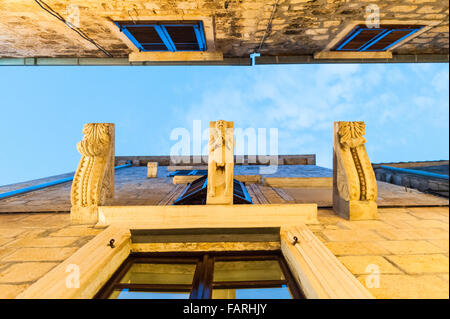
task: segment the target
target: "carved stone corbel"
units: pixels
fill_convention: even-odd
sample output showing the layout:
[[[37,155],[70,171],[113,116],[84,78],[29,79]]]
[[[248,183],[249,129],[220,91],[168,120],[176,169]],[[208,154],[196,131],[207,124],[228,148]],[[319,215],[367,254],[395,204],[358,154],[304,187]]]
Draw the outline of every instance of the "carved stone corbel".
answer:
[[[114,142],[115,135],[114,124],[110,123],[89,123],[84,125],[83,132],[83,139],[77,144],[77,148],[82,156],[72,182],[71,195],[71,219],[72,223],[95,223],[98,219],[98,206],[108,204],[114,197],[114,163],[115,159]]]
[[[361,121],[353,122],[334,122],[333,135],[333,210],[339,215],[350,220],[375,219],[378,217],[376,201],[377,197],[377,187],[375,175],[364,145],[366,140],[363,136],[365,133],[365,123]]]
[[[214,122],[210,122],[210,133],[209,146],[208,169],[207,204],[233,204],[233,181],[234,159],[234,123],[221,120]]]

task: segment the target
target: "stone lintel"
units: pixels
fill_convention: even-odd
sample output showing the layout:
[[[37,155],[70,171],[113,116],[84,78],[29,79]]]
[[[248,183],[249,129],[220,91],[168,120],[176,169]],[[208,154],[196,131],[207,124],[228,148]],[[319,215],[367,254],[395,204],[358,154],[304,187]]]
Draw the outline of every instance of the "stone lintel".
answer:
[[[392,52],[388,51],[382,52],[353,52],[333,51],[321,51],[323,52],[318,52],[314,54],[314,59],[392,59]]]
[[[154,61],[158,62],[173,61],[223,61],[223,56],[222,52],[133,52],[129,54],[129,62],[137,62]]]

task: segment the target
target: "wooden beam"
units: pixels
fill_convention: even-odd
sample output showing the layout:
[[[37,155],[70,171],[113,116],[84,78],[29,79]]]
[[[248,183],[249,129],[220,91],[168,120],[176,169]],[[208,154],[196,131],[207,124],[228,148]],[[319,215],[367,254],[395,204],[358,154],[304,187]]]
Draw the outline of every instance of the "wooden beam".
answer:
[[[269,204],[269,202],[267,198],[264,195],[259,185],[250,184],[247,188],[249,192],[250,196],[252,193],[256,199],[255,203],[258,204]],[[253,197],[252,198],[253,200]]]
[[[285,189],[273,187],[272,188],[285,202],[290,203],[295,203],[295,199],[284,190]]]
[[[175,200],[180,196],[183,191],[185,187],[184,185],[178,185],[176,186],[175,186],[165,195],[163,199],[161,199],[158,203],[158,205],[172,205]]]

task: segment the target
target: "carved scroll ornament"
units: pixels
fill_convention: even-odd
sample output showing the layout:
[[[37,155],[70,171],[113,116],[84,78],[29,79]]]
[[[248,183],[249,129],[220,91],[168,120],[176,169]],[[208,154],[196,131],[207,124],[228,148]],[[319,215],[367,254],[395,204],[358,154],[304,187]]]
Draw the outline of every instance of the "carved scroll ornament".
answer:
[[[83,129],[83,139],[77,144],[77,148],[82,156],[80,161],[72,183],[71,196],[72,210],[71,208],[72,220],[96,219],[93,215],[97,206],[103,205],[114,196],[114,124],[108,123],[87,123]]]
[[[361,203],[368,202],[373,202],[373,207],[375,203],[377,196],[377,187],[375,175],[370,161],[365,148],[366,139],[362,136],[365,135],[365,123],[361,121],[353,122],[335,122],[334,152],[335,160],[335,173],[337,193],[341,199],[347,202],[357,202]]]
[[[356,122],[338,122],[338,134],[339,140],[337,154],[338,165],[337,180],[338,188],[341,196],[347,200],[376,200],[377,192],[376,181],[374,173],[364,145],[367,141],[363,136],[365,133],[365,123],[361,121]]]

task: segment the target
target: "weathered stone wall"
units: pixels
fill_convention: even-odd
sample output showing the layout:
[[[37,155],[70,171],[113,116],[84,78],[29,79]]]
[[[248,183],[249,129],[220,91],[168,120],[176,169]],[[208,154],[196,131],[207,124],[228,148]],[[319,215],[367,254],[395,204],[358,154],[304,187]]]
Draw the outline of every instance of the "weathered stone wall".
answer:
[[[323,49],[347,24],[354,20],[366,20],[366,5],[375,4],[379,6],[381,19],[442,21],[437,26],[393,51],[402,54],[448,54],[449,42],[449,28],[448,24],[449,8],[448,1],[436,0],[279,0],[273,18],[271,32],[267,35],[261,50],[262,55],[299,55],[312,54]],[[69,14],[68,4],[78,6],[80,14],[80,28],[115,57],[127,57],[130,50],[104,23],[112,16],[125,20],[139,19],[141,17],[177,16],[181,19],[190,15],[214,17],[216,49],[223,52],[225,57],[246,57],[257,50],[264,35],[276,0],[192,0],[188,1],[166,0],[145,1],[141,0],[128,1],[124,0],[105,1],[95,0],[46,0],[45,2],[66,19]],[[55,18],[43,10],[33,0],[0,0],[0,57],[104,57],[103,53]]]
[[[158,177],[148,179],[146,175],[146,167],[134,167],[117,170],[115,177],[115,196],[112,205],[156,205],[173,191],[177,185],[173,184],[171,177],[167,177],[168,173],[167,167],[161,166],[158,170]],[[61,184],[0,200],[0,213],[37,212],[68,212],[71,206],[70,199],[71,181]],[[288,184],[284,188],[256,185],[255,191],[251,189],[249,184],[247,188],[254,203],[287,203],[291,202],[300,203],[308,203],[315,202],[321,207],[332,207],[332,188],[290,188]],[[401,206],[448,205],[448,199],[424,193],[411,189],[405,190],[404,187],[378,181],[378,197],[377,202],[379,206]],[[279,167],[276,173],[268,175],[261,175],[262,178],[271,177],[331,177],[331,170],[313,165],[284,165]],[[235,166],[235,175],[260,175],[258,167],[254,165],[244,166]],[[0,187],[0,191],[19,188],[14,185]],[[30,182],[17,185],[30,185]]]
[[[449,196],[449,179],[441,179],[425,176],[415,174],[411,174],[402,172],[397,172],[388,170],[381,168],[377,168],[375,172],[377,180],[411,188],[417,189],[423,192],[431,193],[435,194],[439,194],[448,198]]]
[[[131,168],[123,168],[116,171],[115,178],[115,193],[113,205],[156,205],[173,187],[171,180],[167,175],[167,170],[159,169],[159,178],[148,179],[146,176],[146,167],[133,167]],[[53,211],[65,212],[69,211],[71,207],[70,197],[71,185],[71,181],[61,184],[0,200],[0,213],[5,212],[55,212]],[[0,186],[0,193],[2,188]]]

